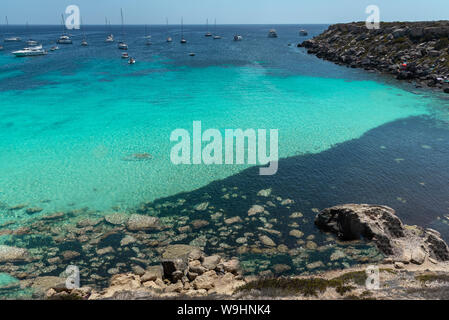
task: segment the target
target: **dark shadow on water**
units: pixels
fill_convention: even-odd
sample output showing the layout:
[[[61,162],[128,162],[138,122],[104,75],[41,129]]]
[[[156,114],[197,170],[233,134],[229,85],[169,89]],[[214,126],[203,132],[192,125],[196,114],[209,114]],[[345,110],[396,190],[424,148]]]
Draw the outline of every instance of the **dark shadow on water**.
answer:
[[[360,138],[343,143],[321,153],[296,156],[280,160],[278,174],[271,176],[258,176],[259,169],[254,167],[223,180],[217,181],[195,191],[157,200],[153,205],[182,198],[187,200],[186,205],[193,204],[197,201],[204,201],[204,194],[208,195],[215,206],[223,208],[234,215],[247,216],[247,211],[250,206],[258,201],[257,192],[262,189],[272,188],[272,193],[284,199],[289,198],[295,200],[294,209],[299,210],[312,221],[316,213],[312,208],[322,209],[334,205],[346,203],[367,203],[387,205],[393,207],[404,223],[431,226],[441,232],[447,241],[449,237],[449,229],[444,216],[449,212],[449,132],[447,125],[426,117],[412,117],[389,123],[369,131]],[[230,190],[235,187],[246,195],[246,200],[223,200],[223,188]],[[271,214],[277,214],[276,210],[282,210],[273,208]],[[279,212],[278,217],[284,216]]]

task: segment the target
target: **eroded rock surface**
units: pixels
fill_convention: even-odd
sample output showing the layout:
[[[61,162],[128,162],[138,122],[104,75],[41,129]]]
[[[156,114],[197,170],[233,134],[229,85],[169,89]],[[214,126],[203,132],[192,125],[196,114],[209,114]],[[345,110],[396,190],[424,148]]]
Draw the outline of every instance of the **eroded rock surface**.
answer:
[[[422,264],[429,258],[438,261],[449,261],[449,248],[437,231],[416,226],[410,226],[404,225],[396,215],[394,210],[386,206],[382,206],[363,204],[346,204],[328,208],[323,210],[316,216],[315,223],[317,227],[324,231],[336,234],[342,240],[357,240],[362,238],[374,242],[382,253],[391,257],[396,262]]]

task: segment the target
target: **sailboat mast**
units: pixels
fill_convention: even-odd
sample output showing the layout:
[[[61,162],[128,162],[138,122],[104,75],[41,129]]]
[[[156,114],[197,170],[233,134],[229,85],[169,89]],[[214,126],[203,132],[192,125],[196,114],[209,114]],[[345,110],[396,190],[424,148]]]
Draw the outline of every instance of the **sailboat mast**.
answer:
[[[122,36],[124,39],[124,22],[123,11],[121,7],[121,15],[122,29]]]
[[[61,17],[62,21],[61,19],[62,25],[62,29],[64,35],[65,33],[64,18],[63,14],[61,14],[61,15]]]

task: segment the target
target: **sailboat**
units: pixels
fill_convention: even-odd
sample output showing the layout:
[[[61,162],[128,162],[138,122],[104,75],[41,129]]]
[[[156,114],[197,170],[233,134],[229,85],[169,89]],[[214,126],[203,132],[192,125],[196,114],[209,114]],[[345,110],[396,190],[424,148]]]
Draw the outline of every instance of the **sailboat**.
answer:
[[[172,42],[172,39],[169,35],[166,40],[168,42]],[[167,32],[168,32],[169,25],[168,22],[168,18],[166,18]]]
[[[37,46],[38,44],[38,42],[30,38],[27,42],[27,45],[31,47]],[[29,31],[29,26],[27,21],[26,26],[26,32],[28,35]]]
[[[64,21],[64,17],[61,13],[62,22],[62,26],[63,30],[62,34],[58,40],[57,41],[58,44],[72,44],[72,40],[69,35],[66,34],[65,29]]]
[[[124,39],[124,24],[123,11],[121,8],[121,14],[122,30],[122,39],[118,44],[118,48],[122,50],[126,50],[128,49],[128,45],[124,42],[123,37]]]
[[[152,45],[151,40],[151,34],[150,36],[147,32],[147,25],[145,25],[145,34],[146,44],[147,46]]]
[[[107,28],[109,24],[109,29],[110,33],[107,37],[105,41],[106,42],[114,42],[114,37],[111,31],[111,29],[110,20],[108,25],[108,20],[106,16],[105,20],[106,24],[106,28]]]
[[[19,37],[8,37],[10,38],[6,38],[5,37],[4,42],[20,42],[21,40],[21,38]],[[7,15],[6,17],[6,29],[8,29],[9,24]]]
[[[216,32],[216,19],[215,19],[214,34],[213,40],[214,38],[214,40],[219,39],[221,39],[221,36],[217,35]]]
[[[181,35],[182,35],[180,43],[182,44],[186,44],[188,42],[184,39],[183,26],[183,17],[181,20]]]
[[[209,32],[208,18],[206,22],[207,28],[207,33],[206,31],[205,37],[211,37],[212,35],[213,34]]]
[[[81,46],[88,46],[88,41],[87,43],[86,35],[84,31],[84,24],[83,26],[82,21],[81,19],[81,24],[83,27],[83,39],[81,43]]]

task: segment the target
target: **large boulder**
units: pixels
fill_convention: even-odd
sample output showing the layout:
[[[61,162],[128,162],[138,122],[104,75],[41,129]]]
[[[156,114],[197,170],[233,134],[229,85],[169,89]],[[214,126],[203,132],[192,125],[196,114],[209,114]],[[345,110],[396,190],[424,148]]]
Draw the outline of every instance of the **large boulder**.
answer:
[[[196,247],[188,245],[178,244],[167,246],[162,255],[161,263],[163,268],[164,277],[174,283],[186,276],[189,268],[189,261],[198,260],[202,259],[203,253]]]
[[[438,261],[449,261],[449,248],[437,231],[430,229],[426,229],[416,226],[409,226],[403,225],[400,219],[395,215],[395,211],[391,207],[365,204],[346,204],[328,208],[323,210],[316,216],[315,223],[318,228],[324,231],[334,233],[342,240],[355,240],[364,239],[373,242],[384,255],[391,256],[396,261],[419,264],[423,264],[428,256]]]

